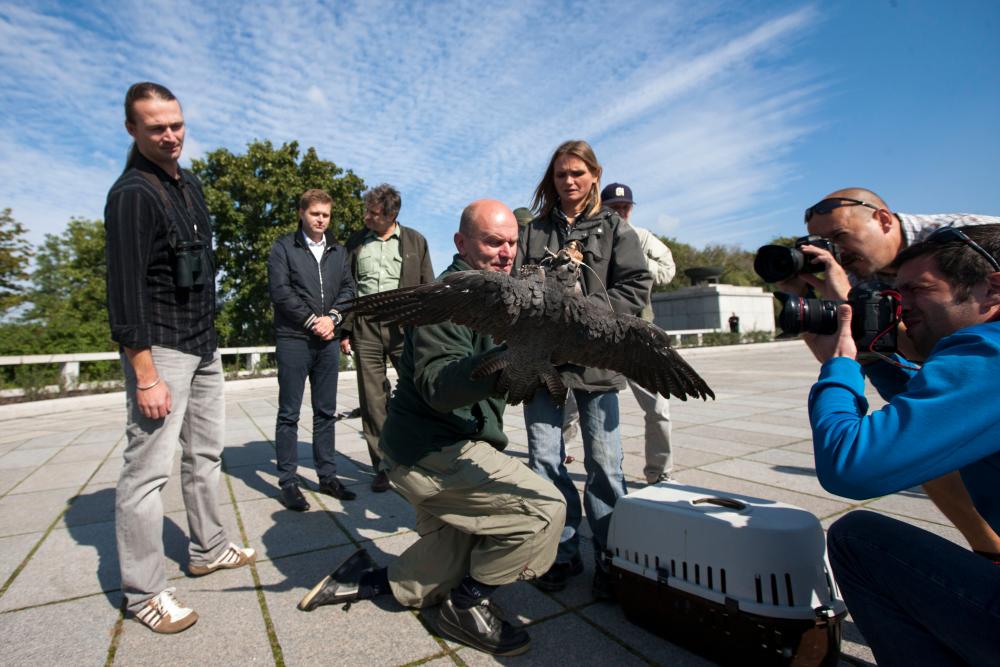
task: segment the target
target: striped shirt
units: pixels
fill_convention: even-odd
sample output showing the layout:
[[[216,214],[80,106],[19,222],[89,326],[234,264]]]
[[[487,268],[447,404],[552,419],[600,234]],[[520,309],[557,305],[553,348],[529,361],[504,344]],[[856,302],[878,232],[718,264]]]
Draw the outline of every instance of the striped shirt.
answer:
[[[1000,217],[975,214],[958,213],[952,214],[916,214],[894,213],[900,221],[905,247],[924,240],[940,227],[951,225],[958,227],[986,224],[1000,224]]]
[[[120,176],[109,192],[105,212],[108,309],[112,339],[124,347],[143,348],[157,345],[193,354],[207,355],[217,349],[217,337],[214,327],[215,305],[215,272],[211,222],[199,181],[189,172],[182,170],[180,178],[176,180],[138,153],[134,165]],[[188,289],[177,287],[175,273],[176,257],[174,246],[183,241],[199,241],[204,242],[202,284]],[[153,175],[163,187],[159,188],[142,173]]]

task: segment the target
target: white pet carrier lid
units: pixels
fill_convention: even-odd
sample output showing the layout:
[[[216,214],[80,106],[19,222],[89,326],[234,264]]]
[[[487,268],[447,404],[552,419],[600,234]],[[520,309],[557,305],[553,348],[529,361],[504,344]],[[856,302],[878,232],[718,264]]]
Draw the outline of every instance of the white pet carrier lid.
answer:
[[[806,510],[790,504],[700,487],[661,482],[620,498],[612,515],[608,541],[612,565],[722,604],[738,604],[740,610],[765,616],[788,618],[812,618],[818,609],[830,608],[837,616],[845,611],[826,560],[824,532],[817,518]]]

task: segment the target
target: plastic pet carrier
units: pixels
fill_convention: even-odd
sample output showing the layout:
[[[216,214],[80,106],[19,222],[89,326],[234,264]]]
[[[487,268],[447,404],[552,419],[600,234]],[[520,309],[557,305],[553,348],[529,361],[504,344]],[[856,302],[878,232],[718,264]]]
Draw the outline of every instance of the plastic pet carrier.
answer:
[[[671,483],[660,483],[620,498],[612,514],[607,552],[616,596],[630,620],[685,647],[725,664],[818,665],[835,666],[840,654],[840,624],[846,612],[826,559],[824,534],[818,519],[806,510],[783,503]]]

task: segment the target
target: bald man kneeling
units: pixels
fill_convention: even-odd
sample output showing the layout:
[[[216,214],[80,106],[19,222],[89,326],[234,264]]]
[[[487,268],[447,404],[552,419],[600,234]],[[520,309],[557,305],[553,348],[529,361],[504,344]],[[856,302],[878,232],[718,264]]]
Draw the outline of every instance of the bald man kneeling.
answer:
[[[495,348],[491,338],[450,322],[413,328],[406,333],[396,392],[390,402],[380,444],[392,485],[414,506],[419,539],[386,567],[379,567],[364,549],[359,549],[304,597],[298,607],[307,612],[323,605],[350,602],[390,593],[404,606],[420,608],[441,604],[430,618],[441,635],[494,655],[517,655],[529,649],[530,638],[524,629],[510,624],[490,598],[497,587],[545,573],[554,561],[566,514],[565,500],[557,487],[502,451],[508,442],[501,423],[506,401],[495,389],[498,373],[473,381],[469,376],[477,358]],[[454,241],[458,252],[445,273],[474,270],[510,273],[517,250],[518,226],[512,211],[496,200],[478,200],[464,209]]]

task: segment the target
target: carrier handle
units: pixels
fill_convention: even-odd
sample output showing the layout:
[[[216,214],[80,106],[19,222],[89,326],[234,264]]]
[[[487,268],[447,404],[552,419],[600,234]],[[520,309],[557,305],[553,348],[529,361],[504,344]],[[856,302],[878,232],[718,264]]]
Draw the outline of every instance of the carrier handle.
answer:
[[[694,504],[710,504],[739,511],[746,509],[747,505],[740,501],[731,498],[719,497],[704,497],[690,501]]]

